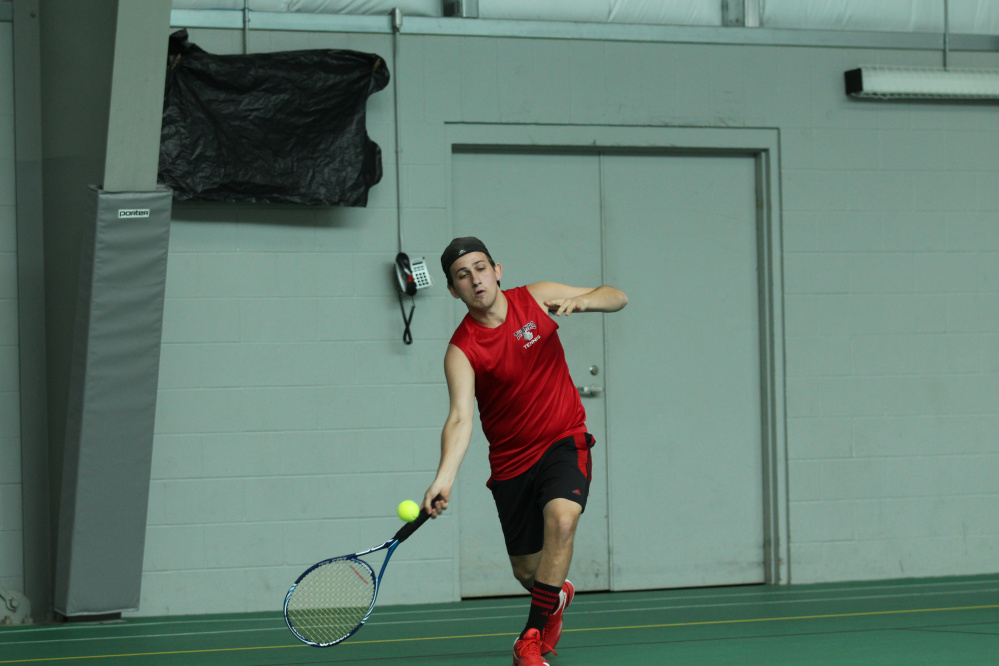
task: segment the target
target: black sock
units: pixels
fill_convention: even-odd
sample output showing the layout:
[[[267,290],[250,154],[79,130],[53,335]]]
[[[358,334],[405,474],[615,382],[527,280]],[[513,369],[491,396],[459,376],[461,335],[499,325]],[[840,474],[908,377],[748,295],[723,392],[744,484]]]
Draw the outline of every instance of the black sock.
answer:
[[[521,637],[530,629],[536,629],[541,633],[551,614],[558,608],[560,597],[561,587],[556,587],[535,581],[532,592],[532,600],[528,620]]]

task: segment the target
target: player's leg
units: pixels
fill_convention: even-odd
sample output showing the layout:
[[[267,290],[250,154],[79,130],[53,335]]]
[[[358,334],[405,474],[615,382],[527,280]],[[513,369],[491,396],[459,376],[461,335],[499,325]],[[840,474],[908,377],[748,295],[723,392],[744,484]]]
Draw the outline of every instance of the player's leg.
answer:
[[[575,531],[583,508],[574,501],[557,498],[548,502],[543,511],[544,527],[544,544],[540,552],[519,556],[509,556],[514,576],[526,590],[531,591],[536,580],[560,587],[567,575],[572,556]]]
[[[529,592],[533,590],[535,576],[542,553],[545,529],[543,512],[537,503],[537,495],[534,488],[534,479],[537,470],[536,466],[524,474],[511,480],[493,481],[491,487],[502,527],[513,574]],[[547,666],[548,662],[542,659],[540,629],[534,629],[532,634],[520,635],[514,646],[514,666]]]
[[[576,528],[586,505],[592,473],[592,458],[589,452],[595,440],[588,434],[580,434],[557,442],[545,457],[548,463],[539,474],[539,487],[544,508],[545,540],[535,577],[536,582],[548,584],[548,590],[557,587],[559,592],[556,606],[550,613],[542,631],[542,654],[556,646],[561,636],[563,613],[574,597],[574,586],[566,579],[571,564]]]
[[[559,441],[552,445],[532,471],[531,489],[520,489],[532,499],[532,507],[518,518],[524,528],[521,532],[521,550],[511,549],[508,531],[504,525],[513,572],[518,581],[531,592],[532,598],[528,618],[520,638],[515,645],[514,664],[545,664],[540,655],[552,652],[560,637],[562,628],[562,612],[571,600],[574,590],[566,578],[572,558],[575,531],[585,506],[589,488],[591,465],[589,450],[593,442],[592,436],[582,434]],[[539,544],[540,550],[526,548],[530,544]]]
[[[523,475],[507,480],[491,482],[490,486],[496,506],[513,575],[526,590],[530,591],[533,585],[544,542],[544,516],[541,507],[537,504],[534,483],[537,469],[537,465]]]
[[[567,579],[572,558],[575,532],[583,507],[575,501],[562,498],[549,500],[544,509],[545,525],[544,546],[538,558],[532,589],[532,602],[524,632],[537,628],[541,639],[541,655],[553,652],[560,639],[562,631],[562,614],[574,597],[574,587]]]
[[[514,577],[533,595],[527,621],[521,634],[522,638],[532,629],[543,635],[549,627],[549,639],[553,641],[545,645],[544,653],[554,646],[561,634],[561,612],[571,599],[572,587],[566,580],[572,557],[575,530],[583,507],[574,501],[557,498],[546,503],[543,511],[544,523],[544,544],[540,552],[523,556],[510,556]],[[550,627],[554,620],[558,627]]]
[[[554,498],[546,504],[543,511],[545,528],[544,545],[540,554],[535,572],[534,579],[559,588],[566,579],[572,559],[575,533],[583,508],[578,502],[562,498]]]
[[[566,579],[572,559],[575,534],[579,519],[585,508],[591,476],[591,460],[589,450],[593,442],[592,436],[582,435],[561,440],[552,445],[539,463],[534,491],[540,505],[543,529],[543,544],[539,554],[511,559],[517,579],[525,586],[533,579],[531,604],[528,618],[520,640],[539,640],[539,651],[543,655],[554,651],[562,632],[562,614],[574,596],[574,587]]]
[[[560,603],[560,587],[546,584],[536,578],[541,564],[546,558],[546,550],[550,552],[546,545],[541,551],[525,556],[510,556],[511,564],[516,578],[532,596],[527,622],[514,646],[514,666],[545,666],[549,663],[543,659],[542,655],[552,651],[550,646],[544,644],[542,638],[545,625]],[[550,565],[546,563],[545,570],[551,569]],[[562,552],[559,557],[565,557]]]

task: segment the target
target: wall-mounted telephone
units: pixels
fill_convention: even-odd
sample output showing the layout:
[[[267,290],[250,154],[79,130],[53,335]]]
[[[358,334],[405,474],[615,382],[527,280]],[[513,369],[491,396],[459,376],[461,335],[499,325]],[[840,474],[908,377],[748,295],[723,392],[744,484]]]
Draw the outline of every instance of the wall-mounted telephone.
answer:
[[[418,290],[430,287],[432,283],[425,260],[421,257],[411,261],[407,254],[401,252],[397,254],[395,265],[395,271],[400,304],[405,325],[403,340],[405,344],[412,344],[412,337],[410,331],[410,325],[415,307],[415,298],[407,316],[402,300],[404,294],[414,298]]]
[[[411,296],[415,295],[418,289],[422,289],[430,287],[432,283],[426,263],[422,257],[411,262],[407,254],[400,252],[396,258],[395,268],[399,291]]]

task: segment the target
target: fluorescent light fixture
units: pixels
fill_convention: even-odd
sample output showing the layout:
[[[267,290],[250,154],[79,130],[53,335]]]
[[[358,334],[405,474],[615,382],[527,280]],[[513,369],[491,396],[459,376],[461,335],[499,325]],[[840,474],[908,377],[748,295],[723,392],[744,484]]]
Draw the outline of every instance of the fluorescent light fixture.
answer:
[[[888,99],[943,99],[966,100],[999,99],[999,70],[919,68],[876,66],[862,66],[844,73],[846,93],[854,97]]]

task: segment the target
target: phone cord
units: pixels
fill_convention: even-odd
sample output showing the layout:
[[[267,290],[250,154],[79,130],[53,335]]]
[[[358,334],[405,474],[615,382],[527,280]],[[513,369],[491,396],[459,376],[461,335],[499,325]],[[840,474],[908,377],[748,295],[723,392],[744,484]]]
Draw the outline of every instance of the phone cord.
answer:
[[[415,298],[411,297],[411,305],[408,317],[406,313],[403,301],[403,295],[400,291],[398,294],[403,319],[405,326],[403,337],[403,342],[408,345],[412,344],[412,338],[410,326],[415,308]]]

